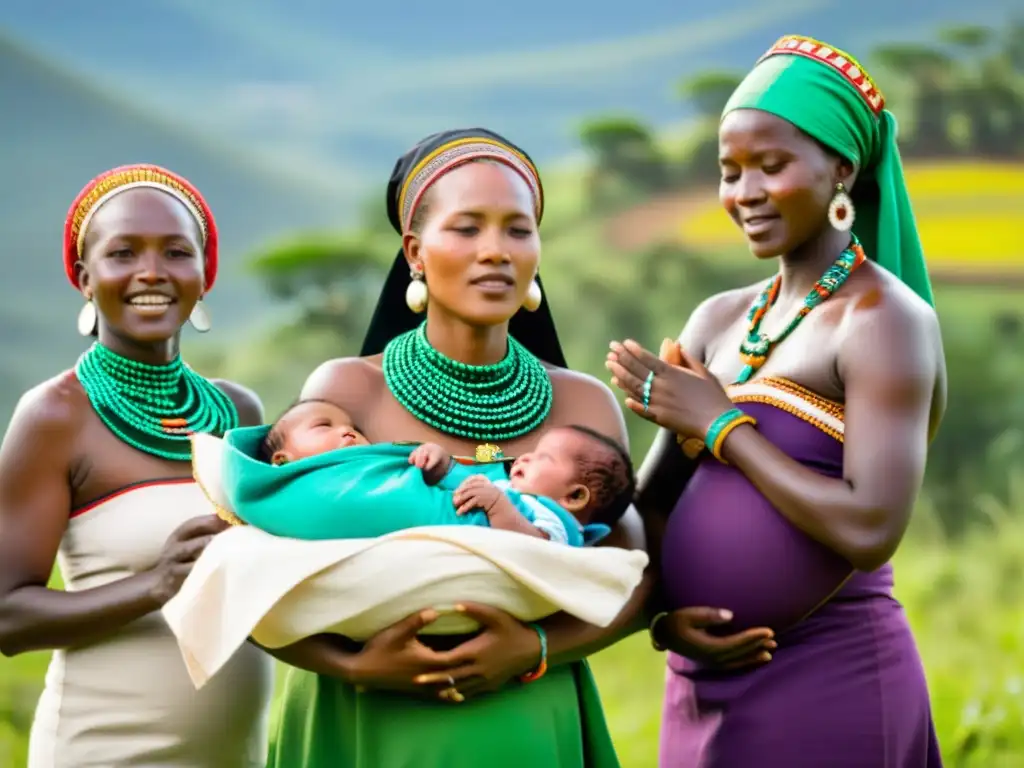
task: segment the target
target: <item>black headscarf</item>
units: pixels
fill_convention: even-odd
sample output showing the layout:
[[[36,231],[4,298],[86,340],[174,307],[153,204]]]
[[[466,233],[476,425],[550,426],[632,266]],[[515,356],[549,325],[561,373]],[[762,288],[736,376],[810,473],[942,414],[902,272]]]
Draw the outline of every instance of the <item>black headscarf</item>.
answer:
[[[410,175],[429,174],[430,163],[452,147],[452,155],[448,162],[440,163],[446,171],[459,164],[457,146],[475,150],[464,155],[463,163],[473,157],[488,156],[509,164],[510,154],[524,161],[515,163],[515,170],[529,173],[537,195],[537,216],[539,225],[543,210],[543,195],[539,175],[528,155],[506,139],[486,129],[474,128],[440,132],[424,138],[396,162],[388,184],[386,201],[389,220],[399,234],[403,234],[402,208],[408,208],[399,197],[408,196]],[[422,317],[408,308],[404,297],[410,279],[408,263],[400,247],[384,285],[362,346],[361,356],[380,354],[392,339],[421,325]],[[510,321],[509,333],[539,359],[556,366],[567,367],[545,293],[541,306],[534,312],[519,310]],[[487,145],[494,147],[493,154],[488,154]],[[539,275],[536,280],[544,292]]]

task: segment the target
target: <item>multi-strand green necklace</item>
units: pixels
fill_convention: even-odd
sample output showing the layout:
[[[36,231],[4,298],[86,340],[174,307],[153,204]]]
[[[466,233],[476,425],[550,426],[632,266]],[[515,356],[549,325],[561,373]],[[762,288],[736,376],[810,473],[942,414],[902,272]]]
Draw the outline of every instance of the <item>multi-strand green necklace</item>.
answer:
[[[76,374],[98,416],[116,436],[138,450],[169,460],[190,460],[191,444],[189,437],[192,433],[208,433],[218,435],[238,426],[238,413],[231,400],[214,385],[187,366],[179,356],[166,365],[145,364],[121,356],[96,342],[80,358],[76,366]]]
[[[548,373],[541,362],[512,337],[508,338],[508,352],[503,360],[492,365],[474,366],[455,361],[441,354],[428,343],[425,324],[397,337],[386,346],[383,356],[383,370],[387,386],[400,404],[422,422],[446,434],[482,441],[504,441],[527,434],[541,424],[551,410],[552,389]]]
[[[805,298],[798,312],[776,337],[770,337],[761,331],[761,325],[766,313],[777,301],[781,285],[781,274],[776,276],[764,289],[752,305],[748,314],[748,331],[740,347],[741,358],[745,364],[735,383],[746,383],[764,363],[772,350],[795,330],[809,313],[833,294],[867,258],[857,238],[853,237],[850,245],[822,275]]]

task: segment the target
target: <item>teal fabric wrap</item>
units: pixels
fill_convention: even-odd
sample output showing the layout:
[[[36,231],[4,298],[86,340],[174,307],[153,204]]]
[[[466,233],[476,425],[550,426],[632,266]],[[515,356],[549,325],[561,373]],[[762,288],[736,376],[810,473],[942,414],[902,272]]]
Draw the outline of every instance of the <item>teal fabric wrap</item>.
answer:
[[[409,464],[409,455],[416,446],[388,444],[349,447],[275,467],[255,457],[269,426],[237,428],[224,434],[223,489],[233,512],[245,523],[277,536],[307,540],[372,538],[415,527],[454,525],[490,526],[486,513],[480,510],[457,516],[453,502],[453,491],[471,474],[482,474],[494,481],[508,479],[502,463],[456,464],[438,486],[426,485],[421,470]],[[571,514],[546,498],[542,503],[560,516],[573,547],[594,542],[607,534],[607,526],[588,526],[584,532]],[[505,494],[532,523],[534,514],[518,492],[509,489]]]

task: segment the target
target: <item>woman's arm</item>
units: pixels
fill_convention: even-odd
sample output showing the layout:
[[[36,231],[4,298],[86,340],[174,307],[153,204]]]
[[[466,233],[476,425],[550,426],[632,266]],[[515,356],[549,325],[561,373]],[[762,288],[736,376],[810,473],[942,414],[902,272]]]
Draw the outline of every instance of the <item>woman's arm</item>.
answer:
[[[661,531],[667,518],[697,466],[697,461],[687,458],[679,445],[675,433],[663,428],[659,430],[638,473],[637,494],[637,506],[646,523],[649,535],[652,531],[658,535],[651,550],[660,547]],[[706,362],[709,342],[726,327],[740,307],[746,306],[751,289],[747,288],[725,292],[705,300],[695,309],[678,337],[678,344],[696,359]],[[679,365],[683,362],[674,355],[674,350],[663,351],[667,363]],[[615,356],[610,354],[608,360],[614,360]]]
[[[697,463],[687,458],[678,444],[674,433],[660,429],[637,474],[637,494],[635,506],[628,511],[618,527],[601,545],[646,550],[651,558],[641,583],[612,625],[604,629],[585,624],[564,614],[558,614],[543,624],[549,635],[549,652],[552,662],[574,661],[596,652],[635,632],[645,629],[661,602],[657,576],[660,572],[660,553],[663,530],[669,514],[696,468]],[[679,336],[679,342],[701,360],[707,355],[709,340],[728,324],[737,309],[749,303],[750,287],[725,292],[705,300],[693,310]],[[628,434],[621,408],[610,388],[594,380],[584,401],[580,419],[592,427],[618,440],[628,449]]]
[[[607,627],[597,627],[564,613],[557,614],[540,623],[547,633],[549,663],[553,664],[580,660],[645,627],[645,609],[655,581],[656,570],[649,565],[640,584],[614,621]],[[610,389],[595,379],[580,375],[572,395],[573,404],[572,412],[579,415],[569,421],[585,425],[618,441],[628,451],[629,439],[622,412]],[[647,546],[644,524],[636,508],[631,506],[606,538],[598,545],[643,550]]]
[[[325,675],[352,682],[351,665],[356,655],[354,651],[346,648],[342,638],[329,635],[315,635],[281,648],[266,648],[250,638],[250,642],[283,663],[321,675]]]
[[[215,516],[196,517],[183,524],[168,538],[157,567],[100,587],[74,592],[48,589],[47,585],[71,508],[70,478],[82,419],[91,407],[73,380],[67,377],[46,383],[25,395],[17,406],[0,449],[0,652],[9,656],[31,651],[82,646],[104,638],[159,608],[175,594],[194,561],[211,538],[227,526]],[[257,397],[240,387],[228,384],[224,390],[235,402],[244,421],[261,420],[262,411]]]
[[[858,570],[871,571],[886,563],[895,552],[906,529],[915,499],[922,485],[929,440],[940,420],[944,405],[944,363],[938,322],[932,311],[891,298],[878,306],[853,312],[857,321],[840,348],[838,368],[845,386],[844,476],[840,479],[829,478],[792,460],[753,428],[739,427],[725,440],[722,457],[740,469],[778,511],[800,529],[844,557]]]
[[[0,651],[7,657],[29,651],[71,647],[97,640],[161,606],[158,595],[159,575],[155,570],[108,585],[73,593],[46,588],[70,510],[69,476],[85,398],[77,397],[68,379],[48,382],[25,395],[18,404],[0,448]]]

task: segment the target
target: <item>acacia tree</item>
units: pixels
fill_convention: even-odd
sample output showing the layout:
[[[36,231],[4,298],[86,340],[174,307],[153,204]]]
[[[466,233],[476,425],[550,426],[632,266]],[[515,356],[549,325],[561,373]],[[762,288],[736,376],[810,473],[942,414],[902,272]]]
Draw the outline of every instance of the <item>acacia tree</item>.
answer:
[[[729,99],[742,80],[742,76],[729,72],[711,71],[684,78],[676,85],[676,92],[679,98],[693,105],[703,119],[718,121]]]
[[[305,235],[271,246],[251,260],[250,267],[261,279],[273,297],[293,305],[299,311],[299,323],[308,327],[331,330],[346,342],[357,337],[365,328],[393,253],[394,240],[386,244],[381,234],[362,231],[350,235],[332,236]]]
[[[591,199],[599,208],[613,202],[617,199],[616,187],[648,193],[663,189],[668,186],[669,178],[667,163],[648,128],[635,118],[611,116],[590,119],[582,124],[579,131],[580,141],[591,154],[594,160]]]
[[[694,107],[698,115],[699,123],[694,130],[694,140],[684,169],[685,177],[698,182],[716,182],[719,176],[718,161],[718,124],[727,102],[742,80],[742,76],[732,72],[712,71],[682,78],[676,86],[676,92],[680,99]]]
[[[959,118],[969,128],[969,148],[972,154],[1002,158],[1012,158],[1017,156],[1022,146],[1021,132],[1024,128],[1024,95],[1021,91],[1021,77],[1014,69],[1012,58],[1014,41],[1014,31],[1012,26],[1002,42],[995,31],[983,26],[962,25],[945,29],[940,32],[940,39],[947,45],[958,64],[958,79],[953,85],[953,106]]]
[[[943,51],[932,47],[910,43],[895,43],[878,47],[874,52],[874,58],[894,76],[908,81],[913,94],[912,100],[915,123],[912,138],[904,143],[905,151],[910,155],[933,157],[949,156],[955,152],[955,144],[951,139],[950,126],[956,110],[956,102],[952,87],[955,81],[956,72],[953,59]]]

